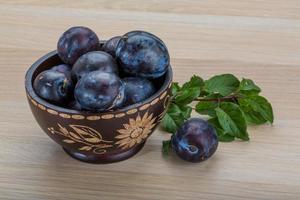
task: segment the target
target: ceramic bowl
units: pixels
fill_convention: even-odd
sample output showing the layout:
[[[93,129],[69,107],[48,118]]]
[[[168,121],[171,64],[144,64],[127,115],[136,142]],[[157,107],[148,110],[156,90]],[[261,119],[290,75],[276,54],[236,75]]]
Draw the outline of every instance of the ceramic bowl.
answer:
[[[58,144],[72,157],[82,161],[93,163],[109,163],[124,160],[134,155],[141,150],[147,139],[153,132],[165,114],[171,95],[172,70],[169,66],[167,73],[162,77],[154,82],[157,92],[149,98],[139,103],[118,110],[99,113],[101,112],[78,111],[62,107],[49,103],[38,96],[33,89],[32,83],[37,75],[41,72],[62,63],[55,50],[47,54],[34,63],[27,71],[25,79],[25,87],[29,104],[32,112],[39,125],[46,134]]]

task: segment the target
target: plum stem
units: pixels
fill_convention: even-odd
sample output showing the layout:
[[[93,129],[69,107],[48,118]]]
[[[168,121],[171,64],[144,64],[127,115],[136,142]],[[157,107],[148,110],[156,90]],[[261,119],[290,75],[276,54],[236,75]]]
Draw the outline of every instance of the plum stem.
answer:
[[[232,101],[237,101],[237,97],[238,98],[240,97],[236,95],[231,95],[223,97],[219,98],[197,98],[193,101],[203,101],[214,102],[218,102],[229,101],[227,100]]]

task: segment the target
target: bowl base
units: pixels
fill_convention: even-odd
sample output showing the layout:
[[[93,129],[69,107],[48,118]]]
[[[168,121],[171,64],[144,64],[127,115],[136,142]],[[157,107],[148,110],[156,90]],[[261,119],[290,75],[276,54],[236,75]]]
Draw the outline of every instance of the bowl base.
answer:
[[[144,146],[145,142],[142,143],[126,151],[119,153],[115,154],[111,154],[105,153],[107,154],[103,154],[95,155],[97,154],[89,155],[83,154],[77,151],[72,151],[65,148],[63,148],[66,153],[72,157],[80,161],[97,164],[104,164],[118,162],[129,158],[133,156],[139,152],[142,148]]]

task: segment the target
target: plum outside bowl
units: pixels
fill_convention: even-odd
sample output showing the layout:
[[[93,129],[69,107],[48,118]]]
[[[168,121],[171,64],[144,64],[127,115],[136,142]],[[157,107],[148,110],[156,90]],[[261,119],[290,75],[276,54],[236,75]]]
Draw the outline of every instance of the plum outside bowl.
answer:
[[[39,125],[46,134],[57,143],[72,157],[82,161],[93,163],[108,163],[120,161],[128,158],[136,154],[143,146],[146,140],[153,132],[165,114],[171,95],[172,71],[170,66],[165,75],[154,82],[157,88],[157,92],[144,101],[117,110],[100,113],[101,112],[78,111],[58,106],[50,103],[44,100],[37,95],[34,90],[32,84],[36,76],[41,72],[62,63],[55,50],[40,58],[28,69],[25,79],[25,87],[28,101],[32,112]]]

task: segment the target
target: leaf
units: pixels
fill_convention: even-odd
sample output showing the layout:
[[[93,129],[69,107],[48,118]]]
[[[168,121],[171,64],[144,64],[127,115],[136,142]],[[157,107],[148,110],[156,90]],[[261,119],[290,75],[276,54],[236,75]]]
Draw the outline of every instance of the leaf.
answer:
[[[189,106],[179,106],[179,107],[184,118],[186,119],[190,118],[192,110],[193,109]]]
[[[62,141],[69,144],[75,143],[73,140],[65,139]]]
[[[71,128],[84,140],[90,143],[97,143],[101,142],[102,139],[101,134],[92,128],[86,126],[78,125],[70,125]]]
[[[178,83],[179,82],[173,82],[172,85],[172,96],[176,96],[177,92],[180,91],[180,87]]]
[[[230,142],[235,140],[235,137],[226,133],[222,133],[218,134],[218,140],[222,142]]]
[[[196,112],[203,115],[208,115],[212,117],[214,117],[216,116],[215,111],[215,109],[218,105],[218,101],[199,101],[195,108]],[[215,93],[213,94],[208,94],[202,99],[216,99],[221,98],[223,97],[219,94]]]
[[[261,92],[261,90],[251,79],[247,79],[243,78],[240,84],[239,89],[242,94],[251,95],[256,95]]]
[[[175,102],[176,104],[185,105],[190,103],[196,98],[200,95],[201,87],[203,87],[203,80],[199,77],[194,75],[190,80],[190,81],[185,83],[182,87],[180,91],[181,92],[177,92],[177,96],[175,98]]]
[[[58,123],[59,129],[66,137],[69,133],[68,130],[64,127],[62,126]]]
[[[191,89],[182,90],[180,94],[175,97],[175,101],[177,105],[178,104],[185,105],[190,103],[196,98],[200,95],[200,88],[189,88]]]
[[[169,155],[171,148],[171,140],[166,140],[162,142],[163,148],[162,146],[162,151],[163,155],[167,156],[168,155]]]
[[[242,107],[241,108],[244,113],[246,120],[249,124],[254,124],[258,125],[263,124],[267,122],[267,120],[262,117],[260,113],[253,111],[251,111],[245,112]]]
[[[175,122],[172,118],[168,113],[166,113],[161,123],[162,126],[164,130],[171,133],[175,133],[176,132],[178,127],[177,126]]]
[[[168,109],[167,113],[173,118],[177,125],[181,125],[181,124],[184,120],[185,119],[183,114],[182,111],[179,106],[173,103],[171,103],[168,108]]]
[[[246,121],[243,114],[238,105],[235,104],[230,102],[224,102],[220,104],[221,105],[214,110],[216,110],[216,114],[221,127],[225,132],[226,133],[232,136],[239,138],[243,140],[249,140],[249,137],[247,132],[247,128]]]
[[[170,105],[169,105],[167,113],[168,113],[172,115],[177,115],[181,114],[181,110],[180,110],[179,106],[174,103],[170,103]]]
[[[194,75],[195,76],[192,76],[189,82],[184,83],[183,87],[182,85],[182,90],[190,89],[191,88],[196,87],[200,87],[200,89],[203,85],[204,87],[204,82],[202,78],[198,76]]]
[[[222,95],[217,93],[212,93],[214,94],[207,94],[205,98],[205,99],[218,98],[222,98],[223,96]]]
[[[78,149],[81,151],[88,151],[92,149],[92,147],[88,146],[84,146]]]
[[[265,98],[261,96],[249,96],[244,98],[240,98],[239,101],[240,106],[244,113],[246,118],[249,123],[260,124],[264,123],[264,122],[268,121],[273,124],[274,119],[272,106],[271,105],[266,98]]]
[[[238,101],[239,105],[240,105],[240,109],[242,110],[244,115],[247,122],[247,123],[251,124],[255,124],[257,125],[262,124],[268,121],[261,116],[261,114],[253,110],[248,101],[244,98],[240,98]]]
[[[239,85],[239,81],[234,75],[230,74],[221,74],[223,75],[218,75],[211,78],[205,81],[205,87],[204,85],[205,90],[211,94],[214,93],[218,93],[222,95],[222,96],[226,96],[234,92],[238,89]]]
[[[171,103],[168,108],[168,110],[165,116],[162,121],[162,126],[165,130],[169,132],[174,133],[176,132],[179,126],[181,126],[186,119],[190,118],[191,112],[192,112],[192,108],[190,106],[176,105],[175,103]]]
[[[215,109],[218,105],[218,103],[216,102],[201,101],[196,105],[195,109],[197,113],[204,115],[208,115],[212,117],[215,117],[216,115]]]
[[[218,140],[222,142],[230,142],[234,140],[235,138],[234,136],[230,135],[224,131],[219,123],[217,118],[212,118],[207,121],[216,129],[216,131],[218,136]]]

